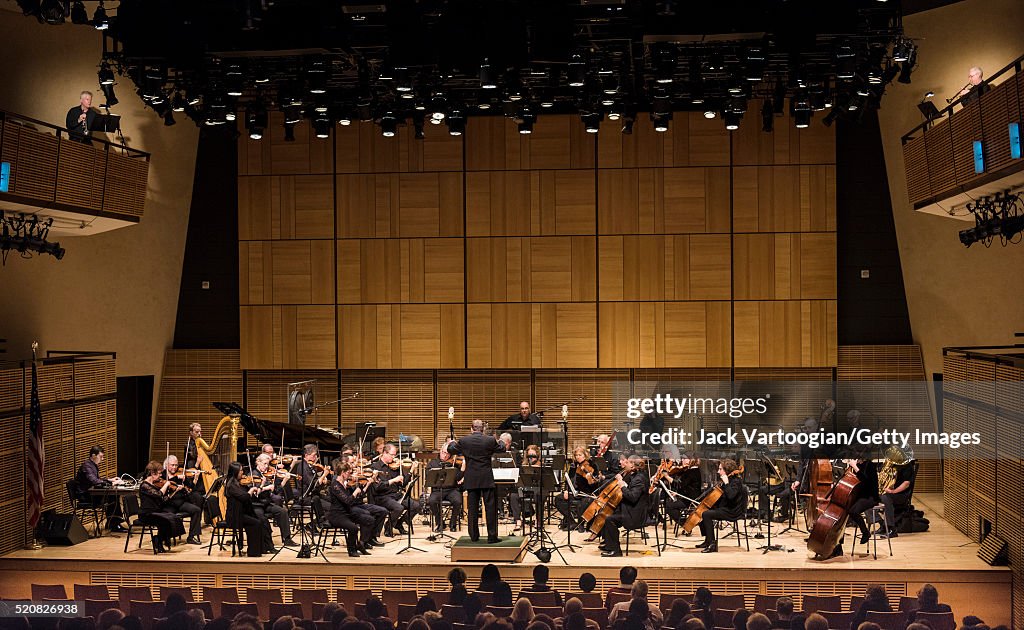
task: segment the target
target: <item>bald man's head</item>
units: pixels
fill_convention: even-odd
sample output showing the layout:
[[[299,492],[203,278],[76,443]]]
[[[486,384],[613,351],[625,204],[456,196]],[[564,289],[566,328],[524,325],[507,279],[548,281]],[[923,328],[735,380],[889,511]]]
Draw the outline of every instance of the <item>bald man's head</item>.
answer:
[[[482,420],[477,419],[472,421],[471,426],[473,432],[483,432],[484,424]]]

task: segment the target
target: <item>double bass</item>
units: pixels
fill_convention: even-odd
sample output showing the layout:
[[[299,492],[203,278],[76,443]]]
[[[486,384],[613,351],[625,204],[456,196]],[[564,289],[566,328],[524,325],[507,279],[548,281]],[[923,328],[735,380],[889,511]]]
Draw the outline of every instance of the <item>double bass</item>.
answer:
[[[849,508],[856,502],[863,490],[860,486],[860,482],[852,466],[849,466],[840,479],[831,489],[827,497],[827,502],[822,512],[810,527],[808,541],[808,549],[815,553],[815,559],[822,560],[830,558],[843,535],[849,516]],[[866,465],[872,465],[869,461]]]
[[[805,521],[809,529],[828,505],[828,495],[832,490],[834,481],[832,463],[829,459],[810,459],[807,468],[809,492],[806,496],[805,509]]]

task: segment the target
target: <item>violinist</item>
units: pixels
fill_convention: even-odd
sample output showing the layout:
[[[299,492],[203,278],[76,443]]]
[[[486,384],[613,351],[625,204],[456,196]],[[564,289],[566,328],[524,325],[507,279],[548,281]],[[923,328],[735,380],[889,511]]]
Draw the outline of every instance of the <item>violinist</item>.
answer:
[[[747,491],[742,480],[741,471],[734,460],[726,458],[721,460],[717,471],[722,485],[722,495],[712,508],[705,510],[702,515],[700,525],[701,532],[704,536],[704,541],[694,548],[701,548],[703,553],[717,552],[716,527],[716,520],[734,520],[743,516],[747,503]]]
[[[313,444],[306,444],[303,449],[303,457],[294,464],[292,472],[296,475],[296,487],[299,495],[295,500],[296,504],[310,507],[315,521],[307,526],[314,534],[317,529],[317,524],[325,517],[325,509],[321,494],[328,487],[328,476],[326,467],[318,463],[319,455],[317,446]]]
[[[456,458],[448,452],[447,447],[451,441],[447,441],[439,451],[438,456],[427,463],[427,470],[450,468],[456,469],[453,485],[432,488],[428,500],[428,505],[433,518],[433,527],[435,532],[443,532],[443,525],[441,514],[442,501],[447,500],[451,506],[451,512],[449,528],[452,533],[458,531],[458,523],[462,510],[463,503],[462,496],[462,490],[465,468],[465,459],[463,458],[456,464]]]
[[[339,460],[334,464],[334,481],[329,485],[330,508],[328,512],[327,519],[331,526],[346,530],[346,540],[349,557],[358,557],[371,554],[365,543],[373,538],[375,523],[374,518],[364,511],[355,509],[365,491],[362,485],[351,477],[352,470],[348,464]]]
[[[357,477],[362,479],[361,484],[366,490],[357,497],[357,501],[352,507],[356,510],[369,514],[374,520],[374,526],[372,535],[369,539],[362,541],[367,550],[375,546],[384,546],[378,539],[390,512],[386,509],[369,501],[369,486],[374,480],[376,473],[372,473],[364,459],[356,455],[351,448],[346,448],[342,453],[342,460],[349,464],[350,470],[350,478]]]
[[[192,475],[187,475],[178,469],[179,464],[176,455],[170,455],[164,460],[162,478],[166,481],[172,481],[179,487],[168,496],[167,506],[177,514],[185,514],[191,519],[186,544],[201,544],[200,537],[202,526],[202,511],[201,507],[203,500],[202,496],[194,492],[194,483],[199,473],[198,468]]]
[[[270,525],[266,519],[259,516],[255,510],[255,498],[260,488],[252,484],[252,479],[243,476],[242,465],[236,461],[229,464],[224,485],[224,491],[227,498],[227,510],[226,519],[229,527],[244,529],[247,542],[247,557],[258,557],[265,553],[276,553],[277,549],[273,547],[272,535]]]
[[[664,483],[673,492],[665,500],[665,506],[668,517],[677,522],[683,519],[684,512],[693,505],[692,501],[701,493],[701,478],[698,458],[680,453],[675,445],[663,445],[662,452],[663,460],[670,462],[670,473],[663,475]]]
[[[614,513],[608,516],[601,531],[603,542],[598,546],[602,551],[602,557],[622,557],[619,536],[619,527],[631,529],[639,528],[646,521],[648,514],[648,491],[649,479],[643,468],[643,460],[634,454],[620,459],[622,470],[610,483],[618,483],[622,489],[622,499]]]
[[[152,537],[154,555],[171,550],[171,538],[183,535],[185,531],[182,523],[171,510],[168,504],[168,495],[177,487],[173,481],[162,480],[162,467],[159,462],[150,461],[145,470],[145,477],[139,487],[140,517],[145,524],[154,526],[158,532]]]
[[[561,494],[555,499],[555,506],[562,516],[560,529],[564,531],[572,529],[576,519],[573,515],[574,508],[578,515],[582,497],[575,495],[583,495],[592,494],[604,477],[593,466],[590,460],[588,451],[585,447],[578,445],[573,450],[573,457],[566,478],[571,481],[576,494],[570,494],[567,482]]]
[[[404,486],[409,480],[402,470],[401,463],[397,458],[397,446],[393,444],[386,444],[381,452],[380,459],[373,463],[372,469],[378,472],[377,482],[372,485],[373,499],[374,503],[388,510],[390,514],[385,532],[387,536],[392,536],[396,530],[401,536],[406,534],[402,521],[412,529],[412,515],[420,511],[420,503],[409,498],[409,512],[403,516],[406,511],[406,506],[401,502]]]
[[[597,449],[595,455],[596,459],[603,460],[603,472],[605,476],[613,476],[619,472],[621,468],[620,463],[620,456],[611,450],[612,441],[612,437],[606,434],[601,434],[595,438]]]
[[[291,538],[291,528],[287,510],[284,506],[284,500],[282,488],[291,474],[284,471],[280,471],[270,465],[271,457],[268,453],[261,453],[255,460],[254,484],[259,488],[253,503],[254,510],[259,517],[274,520],[278,527],[283,546],[295,546],[295,542]]]

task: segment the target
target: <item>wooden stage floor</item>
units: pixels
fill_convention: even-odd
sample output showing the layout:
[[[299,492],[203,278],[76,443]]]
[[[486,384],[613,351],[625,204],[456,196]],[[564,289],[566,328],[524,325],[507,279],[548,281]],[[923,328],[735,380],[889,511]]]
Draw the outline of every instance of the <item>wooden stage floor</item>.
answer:
[[[766,539],[750,538],[751,551],[736,546],[734,538],[722,540],[718,554],[703,554],[692,547],[701,540],[698,533],[669,541],[683,548],[670,548],[660,556],[633,536],[630,557],[602,558],[595,544],[585,545],[574,553],[563,550],[565,565],[556,554],[549,563],[554,586],[573,591],[579,575],[588,570],[599,578],[600,588],[614,585],[619,567],[629,564],[637,567],[655,592],[690,592],[705,583],[717,592],[772,593],[862,594],[867,583],[884,583],[891,594],[913,595],[922,583],[937,584],[946,601],[963,603],[957,610],[1006,610],[1005,623],[1010,623],[1011,573],[1004,567],[991,567],[977,557],[978,547],[942,518],[942,494],[919,495],[914,501],[930,521],[930,532],[901,535],[892,541],[892,557],[884,540],[879,541],[877,560],[858,545],[856,557],[850,556],[853,529],[848,530],[846,556],[822,562],[812,560],[806,550],[805,533],[790,532],[772,539],[786,550],[762,553]],[[418,524],[413,544],[423,550],[395,554],[407,541],[397,537],[365,558],[349,558],[342,545],[326,552],[327,558],[297,559],[294,551],[284,550],[271,564],[267,558],[240,558],[216,550],[208,557],[205,547],[180,545],[170,553],[154,556],[146,543],[139,550],[133,538],[128,553],[124,553],[124,534],[110,535],[71,547],[48,547],[41,550],[19,550],[0,558],[0,592],[5,598],[27,593],[28,584],[75,580],[81,583],[271,586],[259,576],[287,574],[296,580],[295,587],[416,588],[422,592],[445,586],[445,575],[453,565],[446,545],[425,540],[429,530]],[[514,587],[527,584],[537,556],[529,552],[522,563],[502,566],[502,573]],[[564,544],[567,534],[551,528],[555,544]],[[163,579],[148,583],[140,575],[165,575]],[[466,566],[471,578],[479,572],[479,564]],[[994,612],[982,618],[991,624],[998,623]],[[573,533],[573,543],[580,543],[586,535]],[[500,534],[506,535],[510,526],[502,525]]]

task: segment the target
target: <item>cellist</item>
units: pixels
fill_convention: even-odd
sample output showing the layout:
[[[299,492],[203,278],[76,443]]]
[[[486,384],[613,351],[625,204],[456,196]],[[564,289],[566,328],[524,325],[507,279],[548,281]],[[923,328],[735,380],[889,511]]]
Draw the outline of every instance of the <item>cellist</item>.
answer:
[[[649,481],[643,465],[643,460],[638,456],[633,454],[626,458],[619,459],[623,466],[621,473],[617,474],[611,483],[618,483],[622,490],[622,499],[615,512],[606,518],[601,534],[603,541],[599,546],[602,557],[622,557],[619,536],[620,525],[632,529],[640,527],[647,520],[649,503],[648,498],[648,489]]]
[[[743,483],[741,471],[733,459],[726,458],[721,460],[717,473],[722,483],[722,495],[712,508],[705,510],[701,516],[700,528],[705,540],[694,548],[701,548],[703,553],[710,553],[717,552],[716,525],[718,520],[734,520],[743,516],[747,505],[747,490]]]

